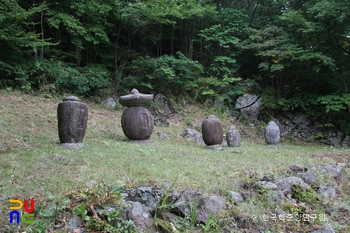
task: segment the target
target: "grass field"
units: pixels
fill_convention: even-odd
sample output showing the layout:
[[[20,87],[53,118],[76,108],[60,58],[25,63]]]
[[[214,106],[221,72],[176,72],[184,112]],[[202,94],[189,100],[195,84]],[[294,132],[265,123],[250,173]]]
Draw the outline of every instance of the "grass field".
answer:
[[[235,179],[247,177],[253,173],[259,178],[265,175],[282,177],[291,164],[313,164],[328,163],[336,158],[341,162],[347,158],[338,155],[348,155],[350,150],[318,144],[303,143],[290,139],[284,139],[279,146],[267,146],[263,140],[261,127],[253,129],[224,115],[219,113],[225,131],[229,125],[235,125],[240,131],[244,131],[241,147],[237,148],[229,148],[225,151],[206,150],[204,146],[194,144],[180,136],[190,122],[197,129],[208,114],[216,114],[214,110],[204,110],[192,105],[181,106],[182,111],[178,115],[171,118],[169,127],[155,127],[151,138],[152,144],[142,145],[128,142],[122,131],[120,121],[123,110],[108,109],[87,99],[82,100],[89,105],[89,119],[84,141],[84,148],[68,149],[59,145],[57,126],[57,105],[64,97],[39,96],[25,95],[18,92],[0,91],[0,227],[8,224],[9,199],[33,199],[42,206],[48,205],[53,198],[62,196],[68,192],[88,187],[87,183],[92,181],[110,184],[116,183],[122,186],[137,186],[143,184],[149,184],[168,187],[176,180],[174,188],[179,190],[191,187],[200,190],[204,193],[222,195],[235,188],[234,183]],[[165,131],[171,136],[167,139],[162,139],[157,136],[158,131]]]

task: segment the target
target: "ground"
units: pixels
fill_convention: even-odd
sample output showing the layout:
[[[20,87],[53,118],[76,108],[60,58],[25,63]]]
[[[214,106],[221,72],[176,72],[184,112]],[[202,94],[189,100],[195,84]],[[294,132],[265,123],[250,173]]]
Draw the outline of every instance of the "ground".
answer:
[[[234,181],[238,179],[248,183],[267,175],[276,178],[283,177],[291,164],[316,164],[333,163],[350,164],[350,149],[314,143],[306,143],[290,137],[284,138],[278,146],[268,146],[264,141],[263,136],[264,122],[259,122],[253,127],[246,123],[237,121],[239,115],[228,116],[224,113],[210,108],[199,106],[184,100],[174,104],[178,114],[169,119],[170,127],[156,127],[150,139],[153,143],[147,145],[129,144],[121,129],[120,119],[124,109],[109,109],[92,100],[81,98],[89,107],[89,115],[88,126],[84,140],[85,147],[72,150],[59,146],[57,127],[57,106],[64,96],[28,95],[18,92],[0,91],[0,191],[0,227],[9,225],[7,218],[9,209],[9,199],[34,199],[37,204],[38,228],[46,224],[53,224],[58,210],[64,210],[65,194],[86,189],[89,182],[94,181],[98,183],[113,184],[129,187],[133,187],[143,184],[162,187],[168,187],[175,182],[174,189],[181,190],[191,187],[199,190],[207,195],[224,195],[235,188]],[[223,123],[224,131],[231,125],[235,125],[242,135],[242,143],[240,148],[229,148],[225,151],[206,150],[204,146],[195,144],[179,136],[186,128],[191,127],[200,131],[202,121],[209,115],[216,115]],[[325,207],[322,211],[327,212],[333,228],[340,232],[349,230],[341,227],[349,223],[349,187],[347,187],[339,200],[327,204],[330,212]],[[231,217],[244,215],[249,219],[257,215],[262,216],[269,208],[263,200],[251,199],[242,206],[233,208]],[[299,226],[275,226],[271,223],[265,223],[270,230],[283,229],[297,230]],[[164,131],[170,135],[169,139],[162,139],[157,136],[158,131]],[[305,231],[318,226],[305,226]],[[346,168],[348,175],[350,168]]]

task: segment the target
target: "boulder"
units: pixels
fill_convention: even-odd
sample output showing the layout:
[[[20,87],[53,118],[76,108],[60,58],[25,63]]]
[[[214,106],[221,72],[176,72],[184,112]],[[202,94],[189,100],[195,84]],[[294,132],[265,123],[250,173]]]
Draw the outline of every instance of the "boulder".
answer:
[[[171,105],[169,100],[162,94],[157,94],[154,98],[153,100],[155,104],[150,106],[149,109],[154,116],[154,125],[161,127],[168,127],[170,123],[169,123],[168,119],[177,113],[175,112],[174,108]]]
[[[124,200],[127,201],[138,202],[144,205],[147,210],[150,214],[154,214],[158,205],[160,203],[164,190],[160,188],[153,188],[149,186],[143,185],[137,188],[130,188],[126,189],[125,194]]]
[[[197,206],[200,200],[203,196],[202,193],[196,190],[189,188],[185,190],[184,190],[180,196],[175,202],[174,206],[176,206],[175,209],[176,212],[181,216],[190,216],[190,214],[192,210],[193,207]]]
[[[280,205],[283,201],[285,198],[284,192],[270,189],[268,189],[266,193],[267,198],[267,202],[272,206]]]
[[[205,224],[208,220],[211,213],[215,215],[219,214],[228,208],[225,201],[222,197],[218,196],[214,196],[208,197],[203,196],[200,200],[199,203],[197,211],[198,211],[197,220],[198,222],[203,223]]]
[[[78,231],[82,233],[85,233],[86,231],[86,229],[81,226],[83,226],[83,222],[80,216],[74,215],[73,215],[68,218],[67,225],[64,227],[66,228],[66,232],[74,233],[74,232]]]
[[[228,198],[233,200],[235,205],[240,206],[244,201],[243,197],[238,192],[230,191],[229,190],[228,197]]]
[[[156,133],[160,138],[164,139],[168,139],[169,138],[169,134],[166,132],[160,131],[162,132],[158,132]]]
[[[302,179],[297,177],[291,176],[292,177],[288,177],[281,180],[276,184],[279,192],[280,190],[284,195],[285,196],[291,195],[291,197],[294,193],[294,187],[296,186],[302,189],[303,190],[307,190],[309,189],[309,185],[306,184]]]
[[[242,114],[246,115],[248,121],[252,123],[257,119],[260,113],[261,107],[262,99],[260,96],[249,94],[246,93],[238,98],[235,106],[236,110],[240,110]]]
[[[350,136],[348,135],[346,135],[343,141],[341,146],[344,148],[348,148],[350,145]]]
[[[108,98],[102,101],[102,104],[107,107],[110,108],[115,108],[118,101],[119,100],[113,97],[109,97],[111,98]]]
[[[155,115],[160,115],[169,117],[175,114],[176,113],[174,109],[170,103],[170,102],[167,98],[167,97],[162,94],[157,94],[154,98],[153,100],[157,106],[158,108],[158,113]]]
[[[257,181],[258,185],[262,187],[263,189],[268,190],[275,190],[277,189],[277,185],[274,183],[270,181],[258,181],[258,183]]]
[[[347,182],[347,174],[345,168],[334,164],[326,164],[322,165],[316,165],[313,167],[317,170],[321,171],[321,173],[325,174],[333,178],[341,185],[345,185]]]
[[[297,173],[302,172],[307,172],[308,170],[309,169],[305,166],[296,164],[294,164],[290,166],[288,173],[290,173],[294,175],[297,175]]]
[[[310,123],[310,121],[306,115],[302,113],[298,112],[294,113],[291,117],[291,120],[294,124],[298,124],[308,126]]]
[[[154,220],[152,216],[149,211],[148,207],[138,202],[137,202],[128,201],[124,203],[129,207],[123,211],[126,211],[126,215],[129,220],[132,220],[135,225],[136,229],[140,232],[152,233],[155,232],[154,229]]]
[[[327,224],[325,226],[320,229],[310,231],[309,233],[336,233],[336,232],[331,225]]]
[[[194,129],[189,128],[187,129],[186,130],[182,132],[181,136],[190,140],[191,141],[192,141],[198,144],[205,144],[201,134],[196,130]]]
[[[319,182],[318,182],[316,174],[312,172],[303,172],[301,173],[297,173],[297,177],[301,178],[305,183],[312,186],[316,186],[316,188],[319,184]]]
[[[328,197],[332,199],[335,199],[337,196],[335,188],[331,186],[324,186],[326,187],[321,187],[318,191],[318,193],[326,197]]]
[[[278,125],[280,129],[280,133],[281,137],[284,137],[290,135],[297,137],[305,141],[315,141],[315,137],[316,133],[315,129],[314,124],[311,120],[306,114],[298,112],[293,113],[289,112],[285,112],[282,116],[278,117],[278,119],[274,118],[273,121]]]
[[[220,212],[224,211],[227,207],[226,203],[223,197],[215,196],[208,197],[197,191],[191,188],[184,190],[180,197],[176,200],[174,204],[176,212],[181,216],[190,217],[193,210],[197,211],[197,223],[206,223],[209,217],[210,213],[217,214],[222,213]]]
[[[319,141],[322,143],[324,143],[328,145],[337,145],[341,143],[343,141],[344,135],[342,132],[330,132],[326,134],[325,134],[321,140]]]
[[[154,120],[154,124],[155,126],[164,127],[168,127],[170,124],[167,117],[165,116],[159,115],[155,117]]]

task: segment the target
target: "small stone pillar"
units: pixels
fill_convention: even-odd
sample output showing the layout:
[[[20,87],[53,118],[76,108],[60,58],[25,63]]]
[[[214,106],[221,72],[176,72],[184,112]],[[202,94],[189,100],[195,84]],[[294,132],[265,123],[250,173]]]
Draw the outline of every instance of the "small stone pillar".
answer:
[[[82,145],[82,144],[87,126],[88,114],[88,108],[86,104],[80,101],[80,99],[75,96],[68,96],[63,99],[63,102],[59,103],[57,108],[58,126],[58,130],[60,142],[61,143],[67,146],[73,146],[71,147]]]
[[[203,121],[202,126],[202,136],[204,141],[207,146],[221,144],[223,140],[223,129],[221,121],[214,116],[213,115],[209,115],[206,120]]]
[[[280,141],[280,130],[278,126],[274,121],[270,121],[266,127],[265,129],[265,133],[264,134],[266,143],[270,145],[274,145],[279,143]]]
[[[229,147],[240,147],[241,139],[241,138],[239,131],[234,127],[236,126],[230,126],[228,129],[226,136],[227,143]]]
[[[119,101],[121,105],[128,107],[123,113],[121,120],[122,129],[127,138],[131,140],[148,140],[152,133],[154,126],[154,119],[151,113],[148,109],[143,106],[149,103],[153,98],[153,94],[143,94],[139,93],[137,89],[133,89],[128,95],[120,96]]]

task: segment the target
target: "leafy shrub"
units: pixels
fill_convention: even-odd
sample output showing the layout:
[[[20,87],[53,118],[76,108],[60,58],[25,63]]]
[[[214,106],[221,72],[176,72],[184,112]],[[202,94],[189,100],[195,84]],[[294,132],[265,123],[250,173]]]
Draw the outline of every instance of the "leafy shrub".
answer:
[[[300,110],[305,113],[309,115],[313,115],[317,114],[318,110],[318,105],[319,107],[317,100],[318,96],[313,94],[304,93],[300,93],[288,99],[282,98],[278,99],[277,104],[278,104],[278,108],[284,111],[295,110]]]
[[[232,84],[237,81],[241,81],[241,78],[226,78],[220,79],[217,77],[211,76],[209,77],[205,77],[199,78],[190,82],[187,87],[187,89],[192,91],[192,94],[195,100],[203,102],[204,101],[209,97],[216,97],[220,96],[220,100],[224,101],[226,100],[227,101],[232,100],[232,96],[236,94],[233,88]]]
[[[234,78],[236,79],[234,83],[230,83],[226,85],[225,89],[219,98],[222,101],[231,109],[235,109],[235,105],[237,98],[245,93],[249,93],[252,88],[254,85],[253,81],[249,79],[244,80],[240,80],[240,78]]]
[[[47,60],[43,59],[36,62],[30,61],[25,63],[10,65],[6,63],[0,63],[0,74],[4,74],[2,81],[1,86],[22,89],[26,90],[39,89],[44,86],[49,85],[55,85],[55,89],[59,91],[65,90],[75,94],[84,95],[94,95],[99,89],[108,87],[110,83],[110,76],[108,71],[102,65],[90,65],[83,67],[72,67],[63,62],[55,60]]]
[[[79,67],[75,68],[62,66],[56,78],[55,84],[59,87],[63,89],[68,89],[70,92],[79,94],[80,95],[92,95],[96,94],[97,90],[102,88],[106,88],[110,83],[110,76],[108,71],[103,67],[99,65],[90,65],[92,66]]]
[[[63,63],[58,61],[52,60],[46,60],[45,59],[36,61],[32,60],[26,62],[10,64],[4,63],[0,63],[0,72],[2,75],[2,87],[10,88],[9,87],[18,89],[27,90],[37,89],[44,85],[51,84],[55,83],[55,78],[57,74],[61,71],[60,66],[61,68]]]
[[[328,95],[320,97],[316,100],[320,103],[325,106],[326,112],[328,112],[333,111],[338,112],[341,110],[345,110],[348,104],[349,106],[350,104],[350,94],[342,94],[336,95],[338,94],[334,94],[332,95]]]
[[[177,57],[166,55],[164,55],[158,58],[153,58],[146,56],[133,61],[132,66],[132,70],[129,76],[123,79],[123,88],[130,89],[134,87],[146,92],[154,92],[176,95],[185,93],[189,88],[188,86],[189,82],[195,80],[203,71],[203,67],[197,62],[185,57],[182,53],[178,52]]]
[[[268,118],[275,113],[278,113],[282,111],[299,111],[303,112],[308,115],[313,116],[317,115],[320,112],[318,100],[318,96],[313,94],[303,93],[297,94],[289,98],[279,98],[276,90],[271,87],[267,87],[265,91],[262,95],[262,105],[264,108],[264,113]]]
[[[75,192],[71,192],[69,196],[71,200],[70,206],[73,214],[80,216],[89,230],[98,231],[102,231],[114,233],[127,232],[136,232],[134,223],[130,220],[124,220],[120,215],[120,210],[116,209],[109,211],[104,210],[104,211],[97,213],[96,209],[103,206],[107,206],[112,204],[123,205],[122,194],[123,188],[117,185],[107,185],[102,183],[86,189]]]
[[[1,81],[0,86],[4,88],[16,88],[29,90],[31,87],[30,74],[33,63],[29,62],[24,63],[20,64],[9,64],[4,62],[0,62],[0,69]]]

